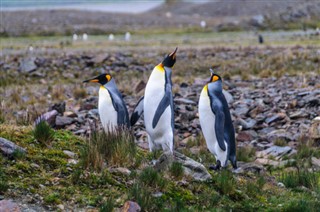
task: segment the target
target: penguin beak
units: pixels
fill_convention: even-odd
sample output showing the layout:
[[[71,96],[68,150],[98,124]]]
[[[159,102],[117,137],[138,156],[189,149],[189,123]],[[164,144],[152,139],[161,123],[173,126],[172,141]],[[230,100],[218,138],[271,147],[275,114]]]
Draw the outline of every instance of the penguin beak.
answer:
[[[94,79],[89,79],[82,82],[84,83],[91,82],[95,82],[96,83],[100,81],[96,78],[92,78]]]
[[[175,59],[177,50],[178,50],[178,47],[176,47],[176,48],[170,55],[169,53],[169,57],[173,57],[171,58]]]

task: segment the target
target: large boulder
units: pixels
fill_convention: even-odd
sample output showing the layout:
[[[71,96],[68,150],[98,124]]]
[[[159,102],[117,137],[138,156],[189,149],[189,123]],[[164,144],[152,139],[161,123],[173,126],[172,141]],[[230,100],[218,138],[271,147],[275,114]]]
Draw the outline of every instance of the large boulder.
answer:
[[[162,154],[155,164],[154,168],[159,171],[161,171],[165,170],[171,165],[173,161],[176,161],[182,164],[184,171],[185,175],[190,176],[195,180],[200,181],[206,181],[212,179],[211,175],[203,165],[188,157],[180,153],[175,151],[173,156],[170,154],[166,153]]]
[[[10,158],[12,158],[17,151],[21,152],[22,153],[26,153],[26,150],[23,148],[4,138],[0,137],[0,150],[2,154]]]

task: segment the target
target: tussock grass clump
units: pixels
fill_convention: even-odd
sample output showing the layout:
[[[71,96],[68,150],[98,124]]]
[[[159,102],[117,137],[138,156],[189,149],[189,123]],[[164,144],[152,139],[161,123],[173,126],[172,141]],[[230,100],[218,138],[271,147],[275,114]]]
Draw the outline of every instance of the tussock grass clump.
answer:
[[[284,139],[278,139],[274,141],[274,145],[282,147],[287,146],[287,141]]]
[[[285,186],[289,188],[293,188],[293,189],[298,187],[303,186],[310,189],[315,189],[315,190],[319,189],[319,185],[318,178],[317,174],[314,172],[310,172],[307,170],[299,170],[293,172],[283,173],[280,177],[279,181],[281,181]]]
[[[33,135],[35,139],[39,142],[44,145],[50,145],[54,138],[54,130],[50,127],[46,121],[42,120],[37,124],[36,124],[34,129],[33,131]]]
[[[165,179],[157,171],[151,167],[146,167],[141,173],[139,177],[139,180],[143,185],[148,186],[155,188],[159,188],[161,189],[165,187],[166,183]]]
[[[309,200],[301,199],[294,199],[289,202],[289,204],[282,210],[285,212],[296,212],[294,211],[302,212],[306,211],[311,212],[315,211],[314,212],[318,211],[319,207],[319,203],[314,202]]]
[[[254,147],[248,146],[244,146],[246,147],[238,147],[237,150],[237,154],[236,156],[238,161],[249,162],[253,161],[255,158],[255,153],[256,151]]]
[[[256,180],[257,181],[253,183],[251,182],[247,182],[246,185],[246,193],[250,196],[255,197],[262,193],[264,191],[262,190],[266,182],[265,178],[262,176],[261,176]]]
[[[59,193],[53,192],[55,193],[51,193],[49,194],[45,197],[44,198],[44,202],[48,204],[59,204],[61,201]]]
[[[107,201],[103,203],[100,208],[100,212],[113,212],[114,210],[115,205],[114,202],[115,202],[113,198],[111,197],[110,197],[106,200]]]
[[[7,178],[4,173],[4,172],[0,166],[0,194],[2,194],[7,191],[9,187]]]
[[[178,162],[174,161],[171,165],[169,169],[169,172],[171,175],[172,176],[176,179],[180,179],[182,178],[184,174],[184,170],[182,164]]]
[[[129,195],[132,199],[138,203],[142,210],[143,211],[157,211],[162,208],[163,203],[159,201],[157,201],[155,197],[152,196],[152,194],[146,187],[139,183],[135,183],[137,184],[134,184],[129,193]]]
[[[236,183],[235,179],[233,175],[230,171],[226,170],[221,170],[218,174],[214,179],[216,185],[218,190],[223,194],[226,195],[230,195],[234,193],[236,188]]]
[[[82,152],[81,156],[82,162],[85,168],[91,167],[96,170],[101,170],[105,161],[107,165],[115,166],[126,167],[131,167],[137,165],[140,161],[137,155],[137,150],[136,146],[134,142],[134,137],[132,133],[128,130],[123,128],[117,128],[113,130],[103,131],[93,131],[91,137],[87,140],[87,144]]]
[[[75,98],[76,99],[82,99],[86,97],[87,95],[87,93],[85,89],[81,88],[74,88],[73,91],[73,95]]]

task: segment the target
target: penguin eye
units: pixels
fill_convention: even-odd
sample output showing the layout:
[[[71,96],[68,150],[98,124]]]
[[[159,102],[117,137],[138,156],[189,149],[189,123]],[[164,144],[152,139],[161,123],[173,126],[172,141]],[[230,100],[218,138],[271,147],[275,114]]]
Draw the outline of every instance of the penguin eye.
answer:
[[[108,73],[106,76],[107,81],[109,82],[111,79],[111,77]]]

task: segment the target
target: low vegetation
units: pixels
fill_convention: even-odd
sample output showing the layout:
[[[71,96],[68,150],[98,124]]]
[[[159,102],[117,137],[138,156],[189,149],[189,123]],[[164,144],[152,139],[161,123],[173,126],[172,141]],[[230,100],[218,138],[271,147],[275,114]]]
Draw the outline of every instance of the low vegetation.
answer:
[[[56,209],[57,205],[61,204],[68,208],[79,208],[90,206],[98,208],[102,211],[111,211],[116,208],[122,207],[126,200],[136,201],[144,211],[160,211],[165,210],[176,211],[180,210],[195,211],[206,211],[214,208],[218,210],[249,211],[255,210],[288,211],[304,209],[308,211],[314,211],[315,206],[319,206],[319,173],[303,171],[288,173],[284,170],[277,170],[272,174],[279,175],[279,182],[283,183],[286,188],[279,188],[273,177],[267,174],[257,175],[252,173],[240,174],[235,174],[228,170],[222,170],[218,172],[211,172],[212,180],[205,182],[197,182],[183,174],[183,169],[179,163],[173,163],[167,172],[160,173],[149,166],[151,158],[149,153],[137,148],[133,151],[135,155],[132,160],[119,160],[120,153],[116,151],[116,156],[98,148],[96,150],[102,158],[89,158],[83,156],[81,152],[92,145],[87,142],[109,141],[107,137],[111,136],[123,145],[131,145],[121,140],[132,142],[126,131],[106,132],[108,133],[97,132],[90,138],[86,139],[74,136],[69,132],[62,130],[55,131],[50,149],[33,138],[33,128],[22,126],[0,125],[0,136],[11,140],[29,151],[26,155],[10,160],[0,155],[0,193],[6,197],[17,198],[29,194],[32,201],[51,209]],[[121,173],[112,171],[113,167],[121,167],[130,170],[129,174]],[[197,161],[201,160],[206,166],[210,164],[199,154],[191,154]],[[75,158],[71,158],[62,151],[69,150],[76,154]],[[99,169],[94,168],[94,163],[102,164]],[[110,148],[116,148],[115,144],[105,144]],[[85,160],[90,161],[90,165],[83,165]],[[93,152],[87,154],[92,156]]]

